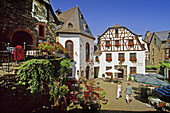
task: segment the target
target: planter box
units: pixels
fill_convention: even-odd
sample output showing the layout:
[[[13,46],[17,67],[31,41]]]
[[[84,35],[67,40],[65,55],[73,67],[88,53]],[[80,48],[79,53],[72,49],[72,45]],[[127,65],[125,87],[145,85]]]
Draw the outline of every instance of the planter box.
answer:
[[[109,42],[107,45],[106,43],[106,47],[110,47],[111,44]]]
[[[115,46],[120,46],[120,44],[119,43],[115,43]]]
[[[131,46],[134,46],[134,43],[130,43],[127,45]]]
[[[125,59],[123,58],[118,58],[119,61],[125,61]]]
[[[106,72],[107,75],[113,75],[113,73],[111,72]]]
[[[112,61],[112,58],[106,58],[106,61]]]
[[[96,58],[96,61],[99,62],[99,58]]]
[[[130,58],[130,61],[137,61],[137,59],[135,58]]]

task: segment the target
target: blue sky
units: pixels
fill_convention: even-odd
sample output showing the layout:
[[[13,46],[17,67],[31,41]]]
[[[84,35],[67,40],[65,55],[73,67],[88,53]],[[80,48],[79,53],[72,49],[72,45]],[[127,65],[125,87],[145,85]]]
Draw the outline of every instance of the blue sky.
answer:
[[[106,31],[108,27],[110,27],[114,25],[114,24],[118,24],[126,27],[136,34],[139,35],[143,35],[143,38],[147,30],[153,32],[170,30],[170,0],[51,0],[50,1],[54,11],[58,9],[58,8],[63,12],[71,8],[76,6],[78,1],[78,5],[84,17],[92,32],[95,38],[98,35],[100,35]]]

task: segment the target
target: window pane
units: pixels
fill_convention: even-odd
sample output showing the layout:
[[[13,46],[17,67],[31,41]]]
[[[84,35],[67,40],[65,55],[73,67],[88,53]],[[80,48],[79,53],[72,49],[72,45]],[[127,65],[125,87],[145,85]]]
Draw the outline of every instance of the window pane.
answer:
[[[86,61],[89,61],[90,55],[90,49],[88,48],[90,48],[88,43],[86,43]]]
[[[119,53],[119,58],[124,58],[124,53]]]
[[[72,59],[73,57],[73,43],[71,41],[67,41],[66,43],[66,47],[68,54]]]

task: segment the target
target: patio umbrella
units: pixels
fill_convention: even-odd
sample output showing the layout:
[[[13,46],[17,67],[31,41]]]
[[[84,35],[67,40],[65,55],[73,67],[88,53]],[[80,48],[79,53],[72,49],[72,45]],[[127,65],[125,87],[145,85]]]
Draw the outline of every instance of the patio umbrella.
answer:
[[[139,75],[139,76],[144,74],[140,74],[136,73],[134,74],[130,74],[131,77],[134,77]]]
[[[153,96],[157,97],[164,101],[169,102],[170,102],[170,86],[163,86],[165,87],[161,87],[155,88],[155,90],[153,92]]]
[[[143,74],[139,74],[135,73],[137,74],[130,74],[130,76],[135,78],[135,79],[145,76]]]
[[[160,78],[161,79],[165,79],[165,76],[159,74],[153,73],[149,73],[145,75],[147,75],[147,76]]]
[[[141,77],[137,77],[136,76],[135,81],[141,83],[145,83],[147,79],[151,78],[148,76],[139,76]]]
[[[170,85],[170,84],[161,80],[154,77],[144,76],[139,78],[138,79],[137,77],[136,82],[143,83],[154,86],[166,86]]]

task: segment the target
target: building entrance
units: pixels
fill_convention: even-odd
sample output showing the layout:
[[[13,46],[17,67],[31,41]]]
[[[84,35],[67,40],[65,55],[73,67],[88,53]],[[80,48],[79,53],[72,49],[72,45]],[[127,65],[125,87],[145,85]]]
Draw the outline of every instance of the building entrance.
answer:
[[[18,45],[19,45],[23,46],[21,47],[24,48],[24,41],[26,44],[25,49],[28,50],[30,50],[32,48],[33,42],[31,35],[26,32],[23,31],[19,31],[15,33],[14,34],[12,38],[12,46],[15,47]]]

